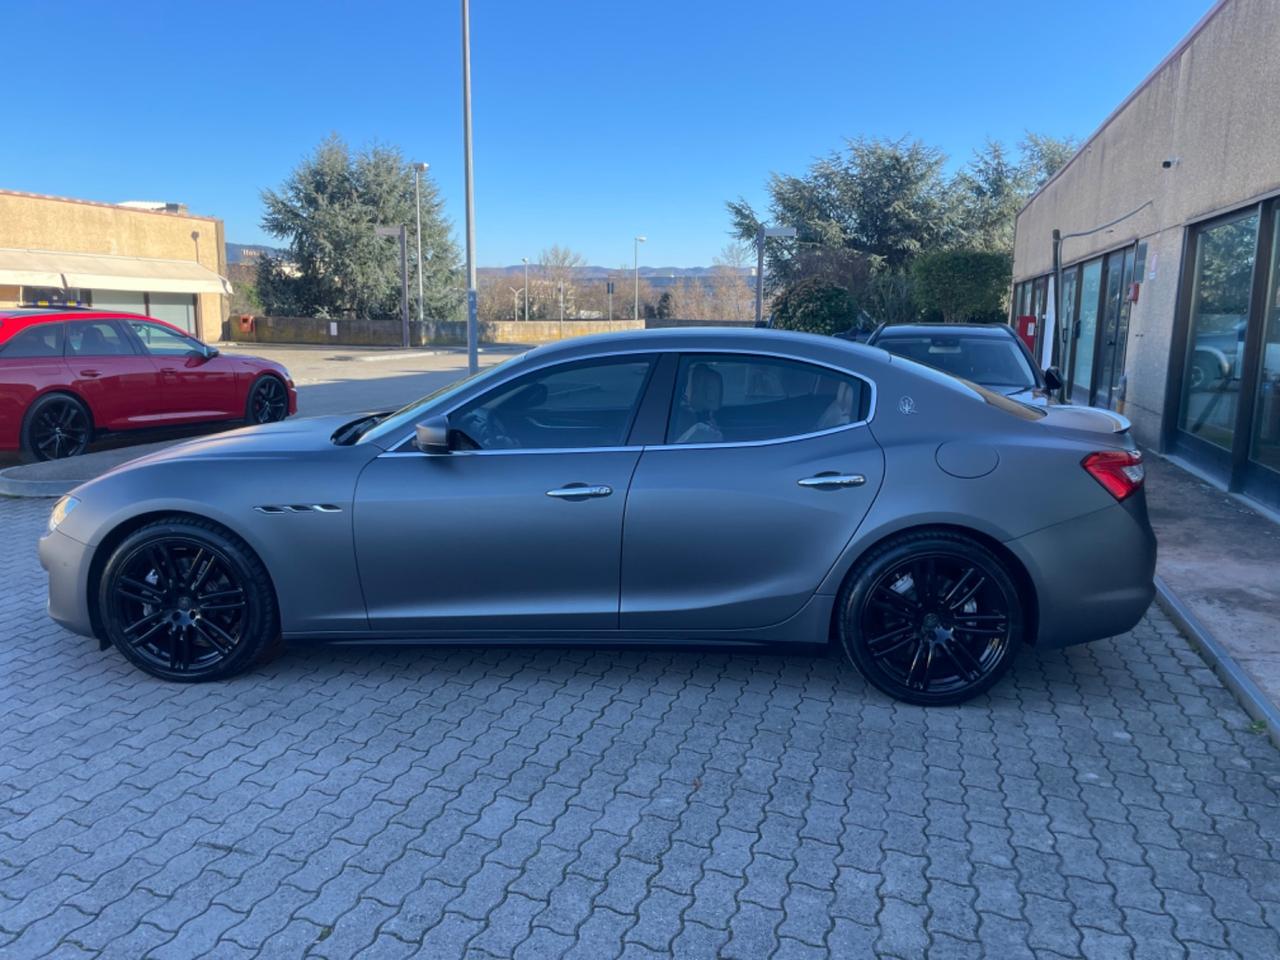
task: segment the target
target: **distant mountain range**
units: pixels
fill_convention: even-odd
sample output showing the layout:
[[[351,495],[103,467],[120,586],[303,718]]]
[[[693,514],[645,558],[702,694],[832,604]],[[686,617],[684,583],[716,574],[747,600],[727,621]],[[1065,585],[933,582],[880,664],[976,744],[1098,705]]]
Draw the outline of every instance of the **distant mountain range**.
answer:
[[[685,278],[707,278],[720,268],[704,267],[657,267],[639,266],[639,275],[660,287]],[[226,247],[227,264],[232,265],[254,262],[264,256],[286,256],[287,251],[264,245],[241,244],[227,242]],[[613,275],[631,276],[631,268],[611,268],[589,265],[571,268],[573,275],[580,280],[601,280]],[[524,264],[510,266],[494,267],[477,267],[477,274],[487,276],[523,276]],[[743,277],[750,278],[754,272],[751,268],[736,268]],[[535,275],[539,265],[531,263],[528,268]]]

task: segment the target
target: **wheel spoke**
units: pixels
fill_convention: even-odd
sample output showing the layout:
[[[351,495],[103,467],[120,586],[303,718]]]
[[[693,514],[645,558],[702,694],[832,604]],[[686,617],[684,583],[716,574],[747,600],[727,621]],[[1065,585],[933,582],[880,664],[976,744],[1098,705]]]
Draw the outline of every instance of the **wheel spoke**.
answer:
[[[164,588],[171,588],[179,585],[181,581],[168,544],[163,541],[159,541],[151,546],[150,551],[154,563],[157,576],[157,586]]]
[[[980,679],[984,671],[980,663],[962,643],[950,642],[942,645],[942,649],[960,671],[965,680],[972,683]]]
[[[170,669],[185,670],[189,667],[191,659],[190,643],[187,629],[183,627],[177,627],[170,634]]]
[[[907,672],[906,683],[908,687],[914,687],[922,691],[927,690],[929,685],[929,675],[933,653],[933,645],[923,640],[920,640]]]
[[[234,637],[221,627],[211,620],[202,618],[199,623],[208,628],[215,634],[229,647],[233,647],[238,643],[237,638]]]
[[[197,594],[197,599],[202,609],[209,609],[209,601],[227,600],[234,598],[243,598],[244,592],[242,588],[233,586],[228,588],[212,591],[202,594]]]
[[[994,637],[1003,636],[1006,632],[1006,627],[971,627],[960,623],[954,625],[953,629],[957,631],[976,636],[985,636]]]
[[[913,625],[907,624],[865,641],[868,650],[874,658],[881,659],[908,646],[916,638]]]
[[[954,600],[949,606],[949,610],[956,610],[961,609],[971,600],[975,597],[978,592],[986,583],[986,577],[979,575],[975,581],[965,589],[958,599]]]
[[[888,585],[882,585],[872,596],[873,603],[896,614],[909,618],[915,617],[920,609],[920,604],[916,601],[899,593]]]
[[[198,619],[193,622],[193,628],[208,644],[216,649],[221,656],[225,656],[231,652],[234,642],[229,644],[224,642],[223,638],[218,636],[216,631],[208,628],[215,627],[210,621]]]

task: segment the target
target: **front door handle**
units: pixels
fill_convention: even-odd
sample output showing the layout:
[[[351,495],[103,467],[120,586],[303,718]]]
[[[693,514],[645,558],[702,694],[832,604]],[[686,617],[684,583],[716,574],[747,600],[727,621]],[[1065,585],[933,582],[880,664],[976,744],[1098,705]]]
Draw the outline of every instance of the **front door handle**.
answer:
[[[80,371],[80,376],[88,378],[96,378],[102,375],[98,369],[85,369]]]
[[[547,496],[557,498],[575,500],[605,497],[611,495],[613,491],[610,486],[601,484],[592,485],[580,483],[573,483],[562,487],[546,491]]]
[[[820,489],[825,488],[855,487],[865,484],[866,480],[865,476],[858,474],[840,474],[833,472],[827,472],[801,479],[797,481],[800,486]]]

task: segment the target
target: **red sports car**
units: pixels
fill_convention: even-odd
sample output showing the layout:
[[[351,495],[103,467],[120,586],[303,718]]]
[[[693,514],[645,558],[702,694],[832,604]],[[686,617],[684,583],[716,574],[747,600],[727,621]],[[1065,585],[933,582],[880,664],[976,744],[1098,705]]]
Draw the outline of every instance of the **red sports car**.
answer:
[[[217,421],[273,422],[297,412],[296,389],[286,369],[279,364],[257,357],[224,355],[166,322],[133,314],[64,309],[0,309],[0,450],[20,449],[28,458],[46,460],[79,455],[98,433]]]

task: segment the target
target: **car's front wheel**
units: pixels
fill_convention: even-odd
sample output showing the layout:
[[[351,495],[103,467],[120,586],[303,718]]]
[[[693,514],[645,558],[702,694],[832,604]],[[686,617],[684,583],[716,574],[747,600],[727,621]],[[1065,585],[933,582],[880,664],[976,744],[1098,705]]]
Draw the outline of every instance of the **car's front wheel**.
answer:
[[[112,552],[104,568],[99,587],[99,613],[108,638],[133,663],[154,676],[168,680],[191,682],[228,678],[252,665],[279,633],[275,600],[264,564],[242,540],[211,522],[184,517],[150,523],[127,536]]]
[[[1023,640],[1024,616],[1019,592],[1003,561],[974,539],[952,531],[919,531],[902,535],[879,546],[859,562],[846,581],[839,602],[838,633],[848,657],[872,685],[898,700],[923,705],[943,705],[961,703],[987,690],[1008,670]]]
[[[249,424],[264,424],[284,420],[288,415],[289,403],[287,390],[283,382],[276,377],[268,374],[262,376],[252,385],[247,402],[246,419]]]

